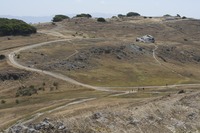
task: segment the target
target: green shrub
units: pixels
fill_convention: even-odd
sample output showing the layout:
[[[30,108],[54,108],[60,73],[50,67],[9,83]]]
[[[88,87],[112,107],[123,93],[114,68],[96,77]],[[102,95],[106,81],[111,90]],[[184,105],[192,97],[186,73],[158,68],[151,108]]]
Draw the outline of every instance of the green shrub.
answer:
[[[87,18],[91,18],[93,17],[89,14],[81,13],[83,14],[77,14],[76,17],[83,17]]]
[[[105,22],[107,21],[103,18],[101,17],[96,20],[99,22]]]
[[[7,102],[5,100],[1,100],[1,104],[5,104]]]
[[[53,82],[53,86],[57,89],[58,89],[58,83],[57,82]]]
[[[37,32],[37,29],[34,27],[28,24],[21,20],[14,19],[0,18],[0,36],[15,35],[29,35]]]
[[[129,14],[128,12],[126,16],[129,17],[140,16],[140,14],[135,12],[129,12]]]
[[[69,17],[64,15],[56,15],[54,16],[52,21],[55,22],[59,22],[65,19],[69,19]]]

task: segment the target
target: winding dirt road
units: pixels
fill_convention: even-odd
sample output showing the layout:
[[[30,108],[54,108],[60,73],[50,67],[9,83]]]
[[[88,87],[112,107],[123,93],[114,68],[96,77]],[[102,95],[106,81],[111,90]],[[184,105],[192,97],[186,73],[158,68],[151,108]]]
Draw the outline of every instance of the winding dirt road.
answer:
[[[15,56],[20,52],[26,50],[38,47],[45,45],[49,45],[53,43],[55,43],[67,41],[71,41],[73,39],[61,39],[59,40],[58,40],[46,42],[35,44],[28,46],[26,46],[12,52],[8,55],[9,63],[10,64],[14,67],[25,70],[30,71],[36,72],[48,75],[56,78],[59,79],[66,81],[73,84],[82,86],[88,88],[100,91],[111,92],[123,93],[126,94],[131,92],[129,91],[120,91],[112,90],[110,89],[117,88],[125,88],[129,89],[146,88],[163,88],[167,86],[150,86],[128,87],[102,87],[94,86],[82,83],[68,77],[68,76],[53,72],[42,70],[25,66],[24,66],[20,64],[15,60]],[[177,87],[182,87],[180,86],[186,87],[186,86],[190,87],[196,86],[200,86],[200,84],[177,84],[173,85],[169,85],[166,87],[172,87],[170,88]],[[159,47],[155,45],[155,49],[153,49],[153,57],[158,64],[163,65],[157,58],[156,55],[156,51],[158,48]],[[73,56],[79,52],[76,49],[74,53],[68,57],[69,59],[72,55]],[[180,74],[170,69],[173,72],[179,75],[181,75]],[[132,93],[136,92],[137,91],[132,91]],[[168,67],[167,69],[169,69]]]
[[[34,44],[30,46],[26,46],[12,52],[8,55],[8,59],[9,59],[11,65],[14,67],[25,70],[30,71],[36,72],[48,75],[56,78],[59,79],[69,82],[73,84],[82,86],[87,88],[94,89],[99,91],[116,92],[120,92],[125,93],[128,91],[116,91],[107,89],[103,87],[99,87],[93,86],[79,82],[66,76],[61,74],[48,71],[38,69],[34,68],[29,68],[31,67],[24,66],[18,63],[15,59],[15,57],[19,52],[30,49],[37,47],[43,46],[44,45],[48,45],[52,43],[59,42],[69,41],[72,39],[60,39],[62,40],[51,41],[42,43]],[[71,55],[70,56],[70,57],[76,53],[79,51],[75,51],[75,53]]]

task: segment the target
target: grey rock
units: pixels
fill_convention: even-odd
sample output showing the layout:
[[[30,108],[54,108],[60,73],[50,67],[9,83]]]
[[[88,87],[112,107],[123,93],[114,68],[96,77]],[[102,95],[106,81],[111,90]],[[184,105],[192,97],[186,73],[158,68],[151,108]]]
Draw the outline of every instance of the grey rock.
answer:
[[[1,73],[0,74],[0,80],[4,81],[7,80],[18,80],[23,78],[27,76],[28,74],[29,73],[21,72],[23,73],[13,72],[3,72]]]
[[[94,114],[93,114],[92,118],[94,119],[98,119],[102,117],[102,113],[98,112]]]
[[[138,120],[137,120],[132,120],[128,123],[135,126],[140,123],[139,122]]]

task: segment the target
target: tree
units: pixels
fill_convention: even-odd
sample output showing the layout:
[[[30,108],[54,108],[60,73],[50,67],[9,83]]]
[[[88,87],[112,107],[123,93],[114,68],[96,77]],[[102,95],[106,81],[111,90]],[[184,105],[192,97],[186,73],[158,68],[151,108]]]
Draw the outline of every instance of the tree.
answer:
[[[52,21],[55,22],[59,22],[64,20],[65,19],[69,19],[69,17],[64,15],[56,15],[54,16]]]
[[[129,17],[140,16],[140,14],[135,12],[129,12],[129,14],[128,12],[126,16]]]
[[[99,22],[105,22],[107,21],[103,18],[101,17],[96,20]]]

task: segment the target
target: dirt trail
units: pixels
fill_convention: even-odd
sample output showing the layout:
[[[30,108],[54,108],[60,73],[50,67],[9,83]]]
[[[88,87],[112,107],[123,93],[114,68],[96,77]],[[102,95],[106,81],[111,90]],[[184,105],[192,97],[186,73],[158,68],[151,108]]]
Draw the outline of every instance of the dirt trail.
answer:
[[[158,64],[169,70],[173,73],[174,73],[183,78],[189,79],[176,71],[172,69],[160,62],[156,56],[156,51],[158,48],[158,47],[155,43],[154,46],[155,48],[153,50],[153,57]]]
[[[30,119],[26,120],[25,118],[18,120],[15,124],[11,126],[6,130],[4,131],[7,132],[11,129],[11,127],[20,125],[24,125],[32,122],[40,117],[44,115],[49,114],[58,110],[65,108],[69,106],[78,104],[91,101],[97,99],[95,98],[89,98],[87,99],[82,99],[80,100],[72,99],[72,102],[66,104],[62,106],[60,106],[51,110],[43,112],[35,113],[37,114],[32,115]]]
[[[155,48],[153,50],[153,57],[158,64],[161,65],[163,64],[157,59],[156,55],[156,51],[158,48],[159,47],[155,44],[154,43]]]

